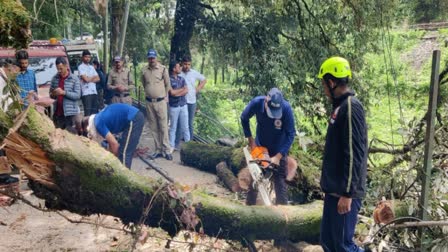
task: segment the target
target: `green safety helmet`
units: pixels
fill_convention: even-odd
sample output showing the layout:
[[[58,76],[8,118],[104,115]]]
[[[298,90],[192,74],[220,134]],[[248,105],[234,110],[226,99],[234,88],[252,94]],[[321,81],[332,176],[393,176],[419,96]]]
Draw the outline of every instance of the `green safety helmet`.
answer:
[[[331,57],[326,60],[323,63],[320,68],[318,76],[319,79],[322,79],[325,74],[330,74],[335,77],[338,78],[352,77],[352,75],[349,63],[347,60],[341,57]]]

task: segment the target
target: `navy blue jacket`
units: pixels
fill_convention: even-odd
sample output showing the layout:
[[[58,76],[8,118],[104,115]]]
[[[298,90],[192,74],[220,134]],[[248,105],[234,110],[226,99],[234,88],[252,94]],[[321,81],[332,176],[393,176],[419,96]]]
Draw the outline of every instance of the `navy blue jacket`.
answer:
[[[284,100],[282,104],[282,119],[273,119],[268,117],[264,105],[265,96],[259,96],[252,99],[241,114],[241,121],[245,137],[251,137],[252,135],[249,121],[251,117],[255,115],[256,117],[257,124],[255,141],[258,146],[263,146],[268,149],[270,156],[273,156],[280,152],[283,156],[287,155],[295,137],[295,129],[294,116],[290,104]]]
[[[367,134],[367,128],[363,106],[359,100],[353,96],[353,93],[349,92],[334,100],[333,108],[328,127],[322,169],[322,173],[320,183],[322,190],[326,193],[331,193],[352,198],[362,198],[365,194],[367,166],[368,145]]]

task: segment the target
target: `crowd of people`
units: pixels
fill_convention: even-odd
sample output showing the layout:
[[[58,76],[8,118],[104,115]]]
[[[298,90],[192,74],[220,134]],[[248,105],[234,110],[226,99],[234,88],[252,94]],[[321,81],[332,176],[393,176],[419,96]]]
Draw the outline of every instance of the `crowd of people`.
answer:
[[[357,217],[366,188],[367,156],[367,130],[364,108],[348,85],[352,75],[349,63],[346,59],[339,57],[331,57],[322,63],[318,77],[322,82],[324,93],[332,104],[333,110],[329,120],[322,166],[321,187],[325,194],[321,233],[321,243],[324,251],[364,251],[353,243],[353,238]],[[133,154],[139,142],[145,118],[142,112],[132,106],[131,92],[136,87],[129,70],[124,66],[123,58],[117,55],[113,59],[113,68],[106,78],[97,61],[91,66],[91,56],[88,50],[82,53],[82,64],[78,66],[79,76],[71,74],[66,59],[62,57],[56,59],[57,73],[51,81],[50,95],[55,101],[53,119],[56,127],[68,130],[76,134],[105,139],[109,150],[127,167],[131,168]],[[165,158],[172,161],[172,152],[179,148],[181,141],[187,142],[193,139],[193,124],[196,108],[197,95],[204,87],[207,80],[200,72],[191,69],[191,56],[186,56],[179,62],[171,62],[167,68],[157,60],[157,52],[151,48],[147,54],[148,64],[143,68],[141,79],[146,101],[147,122],[154,141],[154,151],[150,158]],[[257,96],[250,101],[241,114],[241,123],[250,148],[261,146],[266,148],[272,164],[279,168],[274,174],[274,187],[276,195],[276,204],[282,205],[288,204],[287,186],[286,182],[297,165],[293,159],[288,157],[296,133],[293,109],[278,88],[272,88],[263,96]],[[17,64],[20,69],[16,79],[21,91],[20,96],[24,101],[22,106],[29,106],[24,98],[37,91],[36,80],[33,71],[28,68],[26,51],[19,51],[17,55]],[[255,204],[257,192],[255,188],[251,188],[248,197],[247,204]],[[103,93],[102,88],[112,94],[111,103],[101,110],[107,92]],[[257,124],[255,139],[252,134],[249,121],[255,115]],[[3,91],[5,74],[0,67],[0,87]],[[83,110],[78,106],[82,102]]]

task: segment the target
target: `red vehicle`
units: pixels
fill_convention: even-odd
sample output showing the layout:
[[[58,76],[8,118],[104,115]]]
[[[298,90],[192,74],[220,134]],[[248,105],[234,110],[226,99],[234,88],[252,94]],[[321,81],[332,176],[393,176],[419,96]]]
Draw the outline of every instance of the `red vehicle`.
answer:
[[[49,97],[49,92],[50,82],[52,78],[57,72],[55,61],[57,57],[64,57],[68,61],[66,50],[64,45],[54,39],[50,39],[50,41],[40,40],[33,41],[29,46],[27,50],[29,57],[29,68],[35,72],[39,95],[45,97]],[[12,48],[4,48],[0,47],[0,59],[10,58],[15,63],[15,58],[16,50]]]

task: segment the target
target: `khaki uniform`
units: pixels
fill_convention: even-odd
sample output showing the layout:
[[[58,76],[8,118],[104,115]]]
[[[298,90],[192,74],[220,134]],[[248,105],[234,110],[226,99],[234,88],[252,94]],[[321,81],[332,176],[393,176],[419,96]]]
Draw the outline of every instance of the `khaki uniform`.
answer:
[[[110,71],[107,84],[107,89],[114,91],[114,95],[112,98],[112,103],[124,103],[132,105],[132,98],[129,93],[135,88],[134,81],[131,73],[129,69],[123,68],[118,71],[115,68]],[[120,92],[115,88],[119,85],[122,85],[126,87],[127,90]]]
[[[170,80],[168,73],[168,68],[158,63],[153,69],[148,65],[143,69],[142,78],[142,83],[145,91],[146,99],[146,105],[148,117],[148,123],[155,142],[155,153],[162,153],[166,154],[170,153],[170,147],[168,139],[168,131],[167,108],[166,98],[169,90],[171,89]]]

